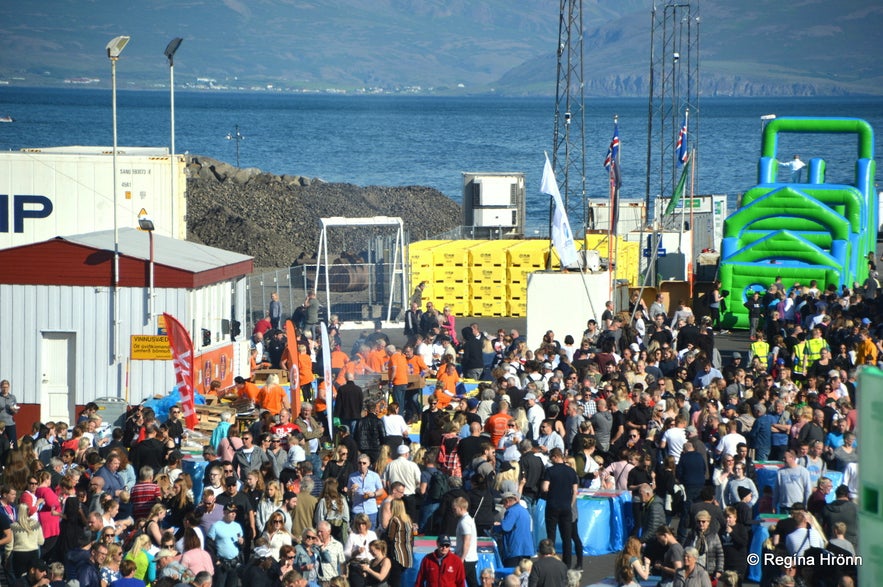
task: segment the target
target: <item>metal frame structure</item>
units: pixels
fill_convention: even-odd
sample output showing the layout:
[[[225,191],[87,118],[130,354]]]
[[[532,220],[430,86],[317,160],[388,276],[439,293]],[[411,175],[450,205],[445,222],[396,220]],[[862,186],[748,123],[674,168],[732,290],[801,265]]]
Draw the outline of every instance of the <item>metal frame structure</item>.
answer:
[[[390,292],[386,315],[386,322],[392,322],[392,308],[396,286],[395,281],[397,275],[401,280],[401,288],[402,300],[408,300],[408,294],[405,276],[405,250],[403,220],[398,217],[375,216],[359,218],[337,217],[323,218],[319,219],[322,225],[316,259],[316,276],[315,285],[319,284],[320,272],[324,267],[325,277],[326,307],[331,308],[328,244],[328,229],[334,227],[371,227],[396,226],[396,241],[393,256],[393,269],[390,276]]]
[[[552,166],[560,185],[563,202],[569,218],[576,217],[571,212],[571,198],[582,205],[580,226],[584,232],[588,215],[585,154],[585,117],[583,56],[584,42],[582,15],[582,0],[560,0],[559,25],[559,35],[557,53],[557,74],[552,156]],[[550,224],[553,210],[550,202]]]
[[[699,194],[699,148],[701,111],[699,105],[699,15],[698,0],[691,2],[668,0],[659,8],[655,3],[651,12],[651,58],[649,80],[647,172],[645,203],[649,218],[657,218],[658,212],[651,208],[657,197],[667,198],[673,194],[679,175],[676,157],[676,143],[685,112],[689,111],[689,145],[697,154],[692,163],[695,180],[694,191]]]

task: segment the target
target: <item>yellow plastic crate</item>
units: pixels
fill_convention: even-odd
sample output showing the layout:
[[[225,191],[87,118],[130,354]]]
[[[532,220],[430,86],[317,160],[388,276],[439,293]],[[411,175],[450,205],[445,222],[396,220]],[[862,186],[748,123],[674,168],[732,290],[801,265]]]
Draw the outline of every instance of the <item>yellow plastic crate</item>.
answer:
[[[471,316],[486,317],[490,316],[502,317],[507,315],[507,304],[505,300],[487,300],[471,299]]]
[[[450,300],[457,299],[464,299],[468,297],[468,288],[463,283],[439,283],[437,282],[432,285],[431,297],[438,299],[446,299]],[[437,307],[438,311],[442,309],[441,307]]]
[[[439,284],[460,283],[464,283],[468,281],[469,273],[467,267],[457,266],[442,266],[436,265],[433,270],[433,282]]]
[[[513,300],[525,300],[526,298],[527,285],[525,281],[525,283],[508,283],[506,290],[506,295],[508,299]]]
[[[408,247],[408,259],[413,271],[416,268],[432,267],[435,263],[432,251],[435,247],[450,243],[452,241],[446,240],[424,240],[410,243]]]
[[[445,244],[432,248],[433,258],[433,264],[437,267],[447,267],[445,268],[460,267],[466,268],[470,265],[468,248],[475,245],[477,241],[459,240],[457,241],[450,241]]]
[[[524,267],[517,267],[509,266],[508,271],[507,282],[511,284],[516,283],[526,286],[529,274],[540,270],[530,266]]]
[[[549,252],[549,242],[546,240],[527,240],[506,249],[508,263],[509,267],[531,267],[537,270],[545,268]]]
[[[412,286],[412,292],[421,282],[425,281],[431,284],[434,280],[434,267],[416,267],[412,266],[410,273],[410,282]]]
[[[509,300],[507,303],[507,314],[511,317],[522,317],[526,316],[526,301],[524,300],[514,301],[516,300]]]
[[[502,241],[489,241],[470,247],[469,251],[470,257],[470,263],[472,267],[505,267],[508,262],[506,252],[507,249],[521,241]]]
[[[508,276],[508,269],[506,265],[498,266],[490,266],[486,265],[478,266],[474,265],[469,268],[469,280],[475,283],[501,283],[506,281]]]
[[[499,283],[471,283],[469,286],[469,297],[473,298],[488,299],[495,299],[493,298],[504,299],[507,295],[507,289],[505,284]]]

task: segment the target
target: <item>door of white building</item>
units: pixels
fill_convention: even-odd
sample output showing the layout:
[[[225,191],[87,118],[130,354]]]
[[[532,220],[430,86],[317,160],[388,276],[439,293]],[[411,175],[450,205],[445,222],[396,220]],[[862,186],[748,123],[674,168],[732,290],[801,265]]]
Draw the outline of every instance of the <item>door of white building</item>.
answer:
[[[76,355],[75,334],[62,332],[44,332],[42,336],[41,361],[41,413],[40,418],[41,422],[54,421],[73,422],[76,404],[75,382],[76,362]]]

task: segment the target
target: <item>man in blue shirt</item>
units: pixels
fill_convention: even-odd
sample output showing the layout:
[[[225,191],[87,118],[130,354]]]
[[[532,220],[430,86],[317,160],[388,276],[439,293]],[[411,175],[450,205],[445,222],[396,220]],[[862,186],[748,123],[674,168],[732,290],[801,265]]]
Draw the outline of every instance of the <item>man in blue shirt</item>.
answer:
[[[101,580],[99,572],[99,567],[103,565],[107,556],[108,551],[107,546],[100,542],[95,542],[91,548],[91,554],[89,560],[79,567],[76,577],[81,587],[101,587]]]
[[[531,516],[527,509],[521,505],[517,494],[509,492],[502,495],[502,502],[506,510],[502,522],[497,522],[503,534],[502,543],[503,566],[509,568],[516,567],[525,558],[532,558],[535,553],[531,531]]]
[[[238,508],[235,504],[229,503],[224,506],[224,514],[223,519],[214,523],[209,530],[208,537],[215,541],[217,554],[217,560],[214,584],[220,587],[234,587],[238,580],[236,569],[239,563],[240,553],[240,547],[244,542],[244,535],[242,527],[236,520]]]
[[[755,461],[768,461],[772,447],[772,426],[778,422],[779,416],[767,412],[766,406],[762,403],[754,404],[755,421],[749,434],[749,439],[755,450]]]
[[[378,507],[376,499],[377,494],[382,490],[383,486],[380,476],[369,468],[370,464],[370,456],[361,453],[358,460],[358,470],[349,477],[348,484],[352,501],[352,514],[365,513],[371,521],[372,527],[377,527],[377,517]]]

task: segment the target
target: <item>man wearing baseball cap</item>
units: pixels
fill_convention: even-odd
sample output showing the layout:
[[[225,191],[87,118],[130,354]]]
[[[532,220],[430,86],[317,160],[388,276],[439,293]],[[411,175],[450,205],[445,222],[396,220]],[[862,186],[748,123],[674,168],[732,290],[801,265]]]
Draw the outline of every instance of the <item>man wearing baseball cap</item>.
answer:
[[[452,538],[447,535],[440,535],[437,540],[437,549],[425,556],[421,563],[416,582],[416,587],[462,587],[466,579],[465,570],[462,560],[452,552]]]
[[[531,530],[531,515],[525,507],[520,504],[518,495],[511,492],[502,494],[502,503],[506,509],[502,522],[497,522],[503,534],[501,555],[505,567],[515,567],[525,558],[532,558],[535,552]]]
[[[215,584],[221,587],[231,587],[236,581],[236,569],[239,563],[241,547],[244,543],[244,534],[241,526],[236,520],[239,511],[235,504],[229,503],[224,506],[224,515],[223,519],[213,524],[209,530],[208,537],[215,541],[217,556],[215,574]]]
[[[403,499],[408,513],[412,520],[418,520],[417,491],[421,483],[421,471],[419,465],[410,460],[410,449],[408,444],[402,444],[397,448],[398,458],[389,463],[385,470],[382,478],[386,491],[389,492],[391,484],[397,481],[404,485],[404,495]]]
[[[28,571],[14,583],[14,587],[41,587],[49,585],[48,571],[49,571],[47,563],[40,559],[34,559],[29,566]]]

